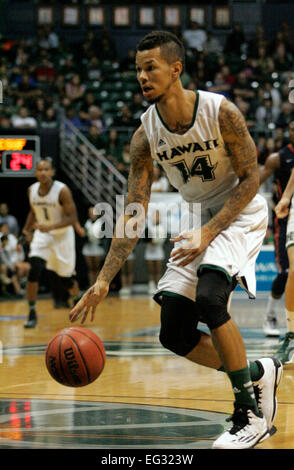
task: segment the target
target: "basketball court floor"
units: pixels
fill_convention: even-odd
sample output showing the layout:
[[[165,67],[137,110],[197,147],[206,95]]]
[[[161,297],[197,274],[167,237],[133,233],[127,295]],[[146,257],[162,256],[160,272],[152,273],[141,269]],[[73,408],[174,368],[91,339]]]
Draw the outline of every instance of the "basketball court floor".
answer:
[[[47,343],[56,332],[71,325],[68,319],[68,309],[55,310],[51,299],[38,300],[39,323],[35,329],[27,330],[22,327],[27,315],[26,300],[0,302],[0,338],[1,342],[0,385],[0,449],[210,449],[214,439],[230,425],[225,421],[231,413],[233,397],[229,383],[225,374],[196,365],[165,350],[158,341],[159,323],[159,306],[147,295],[138,295],[127,298],[108,296],[98,308],[94,325],[88,320],[84,327],[92,329],[103,340],[107,355],[106,365],[102,375],[93,383],[83,388],[71,388],[59,384],[52,379],[45,366],[44,354]],[[257,300],[249,300],[244,293],[236,293],[231,306],[231,313],[241,330],[249,358],[253,359],[274,354],[278,339],[265,339],[262,329],[266,299],[265,295],[259,294]],[[294,449],[294,370],[286,369],[278,391],[277,432],[269,439],[258,445],[255,449]],[[282,302],[279,317],[282,332],[286,331]]]

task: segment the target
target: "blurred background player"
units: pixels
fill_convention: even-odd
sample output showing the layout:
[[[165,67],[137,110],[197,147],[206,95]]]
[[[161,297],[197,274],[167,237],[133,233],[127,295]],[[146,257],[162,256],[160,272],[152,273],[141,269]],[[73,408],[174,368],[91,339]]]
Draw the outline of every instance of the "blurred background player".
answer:
[[[103,260],[105,255],[105,250],[102,244],[102,239],[99,235],[101,232],[101,228],[102,222],[98,219],[100,218],[96,213],[95,215],[94,207],[90,207],[88,211],[88,218],[84,226],[85,235],[87,238],[85,243],[82,249],[82,253],[85,258],[86,263],[88,268],[88,277],[91,286],[94,283],[97,277]]]
[[[165,242],[166,238],[166,230],[165,226],[161,223],[159,210],[150,214],[150,220],[148,220],[148,231],[149,241],[146,246],[145,253],[145,260],[147,261],[148,271],[148,294],[155,294],[157,287],[156,287],[158,282],[161,277],[162,265],[165,255],[163,246]]]
[[[31,207],[23,229],[23,233],[28,241],[32,238],[30,246],[29,258],[30,268],[27,284],[27,298],[29,306],[29,313],[28,318],[24,325],[25,328],[33,328],[37,325],[36,303],[39,285],[39,279],[43,268],[53,271],[59,276],[75,302],[79,295],[79,289],[77,281],[73,277],[76,259],[74,230],[72,226],[77,220],[76,208],[69,188],[62,182],[53,180],[54,174],[51,158],[46,158],[39,161],[36,168],[36,177],[38,181],[30,186],[28,190],[29,203]]]
[[[286,236],[288,215],[282,218],[274,217],[274,230],[275,252],[276,262],[279,272],[272,284],[271,292],[268,301],[265,314],[266,316],[263,327],[266,336],[279,336],[280,332],[277,325],[277,313],[281,298],[284,293],[288,275],[289,264],[286,246]],[[290,120],[288,127],[289,131],[290,143],[277,152],[271,154],[266,160],[264,166],[260,168],[260,186],[270,177],[274,175],[277,188],[277,192],[276,197],[278,202],[281,198],[282,194],[286,187],[290,177],[294,164],[294,120]]]
[[[285,308],[287,332],[285,336],[281,338],[281,342],[276,353],[275,357],[285,364],[294,364],[294,206],[293,202],[294,186],[294,174],[293,170],[291,176],[284,192],[279,202],[275,208],[276,213],[279,218],[284,218],[288,216],[286,246],[289,262],[289,269],[285,292]],[[292,132],[294,132],[294,121],[289,125],[292,126]],[[290,212],[289,210],[290,202],[291,202]]]
[[[129,296],[132,292],[132,288],[134,281],[134,270],[135,254],[133,251],[129,256],[124,264],[121,269],[120,274],[121,283],[121,287],[119,291],[119,296],[123,297],[125,296]]]

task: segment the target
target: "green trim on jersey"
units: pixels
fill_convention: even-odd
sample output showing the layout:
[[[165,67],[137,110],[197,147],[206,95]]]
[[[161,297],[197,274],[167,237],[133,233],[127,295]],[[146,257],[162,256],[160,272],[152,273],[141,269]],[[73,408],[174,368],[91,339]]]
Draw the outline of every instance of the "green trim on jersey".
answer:
[[[195,91],[196,97],[196,98],[194,106],[193,116],[191,124],[189,128],[186,132],[188,132],[194,125],[198,108],[199,102],[199,94],[198,90]],[[160,120],[163,125],[169,132],[173,134],[177,134],[178,133],[174,132],[171,130],[169,128],[163,120],[157,107],[157,104],[155,104],[155,108],[158,116]]]
[[[208,268],[212,269],[217,270],[224,273],[225,274],[227,278],[230,283],[232,282],[232,278],[227,271],[223,268],[219,266],[210,264],[201,264],[198,269],[198,270],[197,274],[201,272],[203,268]]]

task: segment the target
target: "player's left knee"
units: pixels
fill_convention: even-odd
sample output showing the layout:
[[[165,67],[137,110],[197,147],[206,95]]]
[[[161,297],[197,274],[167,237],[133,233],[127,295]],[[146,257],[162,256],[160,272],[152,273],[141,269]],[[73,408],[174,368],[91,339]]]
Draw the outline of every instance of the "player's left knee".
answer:
[[[230,316],[227,308],[230,294],[234,288],[234,284],[228,280],[224,273],[211,269],[207,269],[200,274],[196,294],[196,304],[201,320],[206,323],[210,330],[217,328],[221,326],[230,320]]]

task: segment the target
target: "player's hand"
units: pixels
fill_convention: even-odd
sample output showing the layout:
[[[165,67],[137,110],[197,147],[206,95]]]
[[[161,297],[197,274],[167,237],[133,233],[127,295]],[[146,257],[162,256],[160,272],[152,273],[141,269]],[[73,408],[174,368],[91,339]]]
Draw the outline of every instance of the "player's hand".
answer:
[[[109,285],[106,281],[98,280],[93,286],[88,289],[79,301],[70,312],[69,317],[70,321],[74,322],[82,316],[81,325],[85,322],[89,312],[91,309],[91,321],[94,321],[96,308],[101,301],[107,296],[109,289]]]
[[[50,226],[39,224],[35,223],[34,226],[34,228],[39,230],[41,232],[45,233],[50,231],[51,230]]]
[[[282,218],[286,217],[289,213],[290,198],[286,197],[282,197],[278,204],[275,206],[274,210],[278,218]]]
[[[178,266],[185,266],[190,263],[204,251],[208,246],[213,238],[210,233],[204,226],[200,229],[184,232],[177,237],[170,240],[173,242],[178,242],[182,240],[188,240],[180,247],[172,250],[171,255],[172,261],[176,261],[181,260]]]

